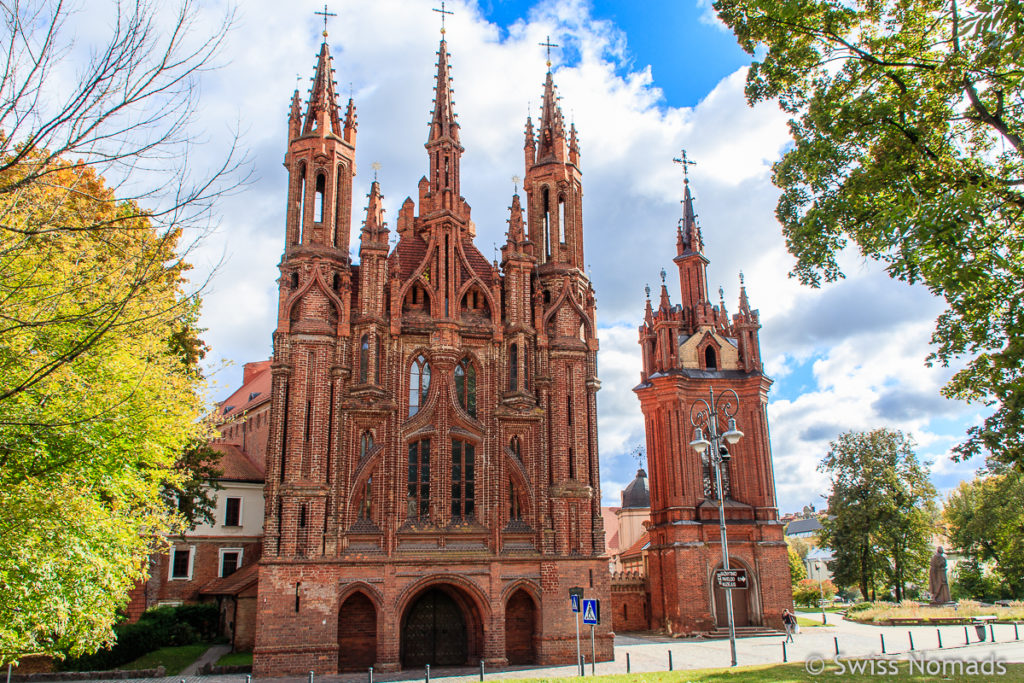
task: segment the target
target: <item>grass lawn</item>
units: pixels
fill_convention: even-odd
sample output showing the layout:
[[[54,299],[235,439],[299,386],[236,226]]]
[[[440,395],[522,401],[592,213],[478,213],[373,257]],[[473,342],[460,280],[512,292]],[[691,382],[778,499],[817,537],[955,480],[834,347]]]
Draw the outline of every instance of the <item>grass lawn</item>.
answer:
[[[800,627],[819,627],[823,626],[822,622],[820,618],[808,618],[801,616],[797,616],[797,622]]]
[[[586,677],[589,682],[614,683],[679,683],[684,681],[694,683],[759,683],[763,682],[800,683],[822,679],[840,680],[846,683],[874,683],[880,680],[914,683],[932,682],[937,680],[957,682],[997,681],[1002,680],[1011,681],[1024,679],[1024,664],[1003,664],[1007,670],[1003,676],[990,674],[973,676],[948,675],[910,674],[908,670],[908,662],[897,662],[898,670],[897,675],[872,675],[869,671],[862,674],[840,673],[831,662],[823,673],[816,676],[809,675],[803,663],[742,667],[727,669],[712,669]],[[556,679],[559,683],[570,680],[584,681],[583,677],[571,679]],[[551,680],[555,679],[528,679],[532,681]],[[524,680],[519,683],[530,683]]]
[[[177,675],[186,667],[200,657],[211,645],[200,643],[181,646],[166,647],[150,652],[131,662],[118,667],[123,670],[152,669],[164,665],[167,675]]]
[[[217,660],[216,665],[219,666],[251,666],[253,662],[253,652],[235,652],[233,653],[228,653]]]

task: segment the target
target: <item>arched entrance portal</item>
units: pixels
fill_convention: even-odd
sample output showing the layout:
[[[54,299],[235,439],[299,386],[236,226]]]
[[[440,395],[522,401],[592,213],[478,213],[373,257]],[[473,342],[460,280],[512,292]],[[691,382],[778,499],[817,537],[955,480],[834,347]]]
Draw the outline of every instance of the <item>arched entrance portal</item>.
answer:
[[[750,621],[748,605],[748,593],[750,589],[732,589],[734,625],[738,627],[750,625]],[[724,628],[728,627],[727,605],[724,589],[715,586],[715,600],[717,625]]]
[[[364,593],[356,592],[345,600],[340,608],[338,617],[339,671],[349,671],[364,670],[375,664],[376,656],[377,615],[374,604]]]
[[[505,631],[506,657],[510,665],[536,664],[536,653],[534,643],[534,637],[536,625],[536,610],[533,600],[525,590],[519,589],[509,599],[505,609]]]
[[[429,587],[410,602],[403,618],[401,637],[401,660],[403,666],[409,668],[420,667],[426,664],[441,666],[464,665],[478,658],[481,651],[482,635],[481,620],[473,603],[464,593],[454,586],[443,584]]]

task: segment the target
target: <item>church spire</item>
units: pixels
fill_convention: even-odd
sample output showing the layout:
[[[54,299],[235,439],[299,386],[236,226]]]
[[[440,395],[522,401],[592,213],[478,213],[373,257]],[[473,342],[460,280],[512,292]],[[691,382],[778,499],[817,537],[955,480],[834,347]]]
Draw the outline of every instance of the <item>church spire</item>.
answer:
[[[446,42],[442,37],[437,55],[438,56],[434,103],[428,144],[447,138],[456,144],[459,144],[458,125],[455,119],[453,93],[451,83],[450,68]]]
[[[362,229],[363,235],[363,239],[377,239],[380,235],[384,235],[383,241],[387,241],[386,235],[388,231],[384,219],[383,199],[378,181],[374,179],[371,185],[371,189],[366,210],[366,218]]]
[[[680,222],[682,240],[680,244],[684,251],[692,251],[703,254],[703,240],[693,207],[693,200],[688,183],[688,179],[684,181],[683,217]]]
[[[293,94],[289,114],[289,136],[288,141],[290,142],[299,136],[301,132],[301,124],[302,120],[301,113],[301,102],[298,88],[296,88]]]
[[[302,129],[304,135],[316,132],[322,137],[332,134],[341,138],[344,134],[344,130],[339,119],[339,110],[335,93],[334,70],[327,42],[326,35],[321,47]]]
[[[554,84],[552,73],[549,66],[545,81],[541,120],[538,129],[539,146],[537,156],[537,163],[553,160],[564,162],[567,156],[564,119],[558,100],[557,88]]]

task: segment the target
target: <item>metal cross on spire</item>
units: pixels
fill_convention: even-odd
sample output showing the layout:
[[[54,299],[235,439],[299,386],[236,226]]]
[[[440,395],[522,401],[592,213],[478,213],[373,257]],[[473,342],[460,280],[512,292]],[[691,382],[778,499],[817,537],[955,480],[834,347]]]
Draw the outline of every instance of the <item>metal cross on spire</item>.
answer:
[[[454,13],[445,9],[445,4],[444,0],[441,0],[441,9],[433,8],[432,7],[432,11],[437,12],[441,15],[441,27],[440,31],[442,35],[446,33],[445,26],[445,19],[446,15],[453,15]]]
[[[518,175],[515,175],[511,178],[514,184],[514,194],[518,194],[518,186],[521,179]]]
[[[550,42],[550,37],[548,34],[544,43],[539,43],[538,45],[546,47],[547,58],[546,62],[548,67],[550,68],[552,64],[551,59],[551,47],[559,47],[559,45]]]
[[[323,16],[324,24],[323,34],[322,35],[326,38],[328,34],[327,29],[327,23],[328,17],[337,16],[337,14],[329,12],[327,4],[325,3],[323,11],[315,11],[314,14]]]
[[[686,150],[684,148],[681,152],[681,158],[674,158],[673,162],[680,164],[682,166],[684,177],[684,185],[688,183],[688,166],[692,165],[696,165],[696,162],[688,159]]]
[[[378,179],[378,173],[382,166],[380,162],[375,161],[371,165],[374,172],[374,181],[376,182]]]

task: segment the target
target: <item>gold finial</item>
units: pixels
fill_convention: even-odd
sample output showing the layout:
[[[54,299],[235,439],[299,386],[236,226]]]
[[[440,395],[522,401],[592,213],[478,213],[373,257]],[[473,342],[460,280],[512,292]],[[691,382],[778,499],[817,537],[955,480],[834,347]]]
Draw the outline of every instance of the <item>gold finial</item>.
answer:
[[[323,16],[324,22],[324,28],[322,34],[322,36],[326,39],[328,35],[327,28],[327,20],[329,16],[337,16],[337,14],[329,12],[326,3],[325,3],[323,12],[319,11],[314,12],[314,14]]]
[[[546,36],[546,41],[538,44],[547,48],[547,58],[546,63],[548,68],[552,67],[551,56],[551,48],[560,46],[550,42],[550,36]]]
[[[371,165],[374,172],[374,181],[376,182],[378,179],[378,173],[382,166],[380,162],[375,161]]]
[[[445,16],[455,14],[451,11],[447,11],[445,8],[445,1],[441,0],[441,9],[433,8],[432,11],[438,12],[441,16],[441,27],[440,32],[442,36],[446,33],[445,24]]]

